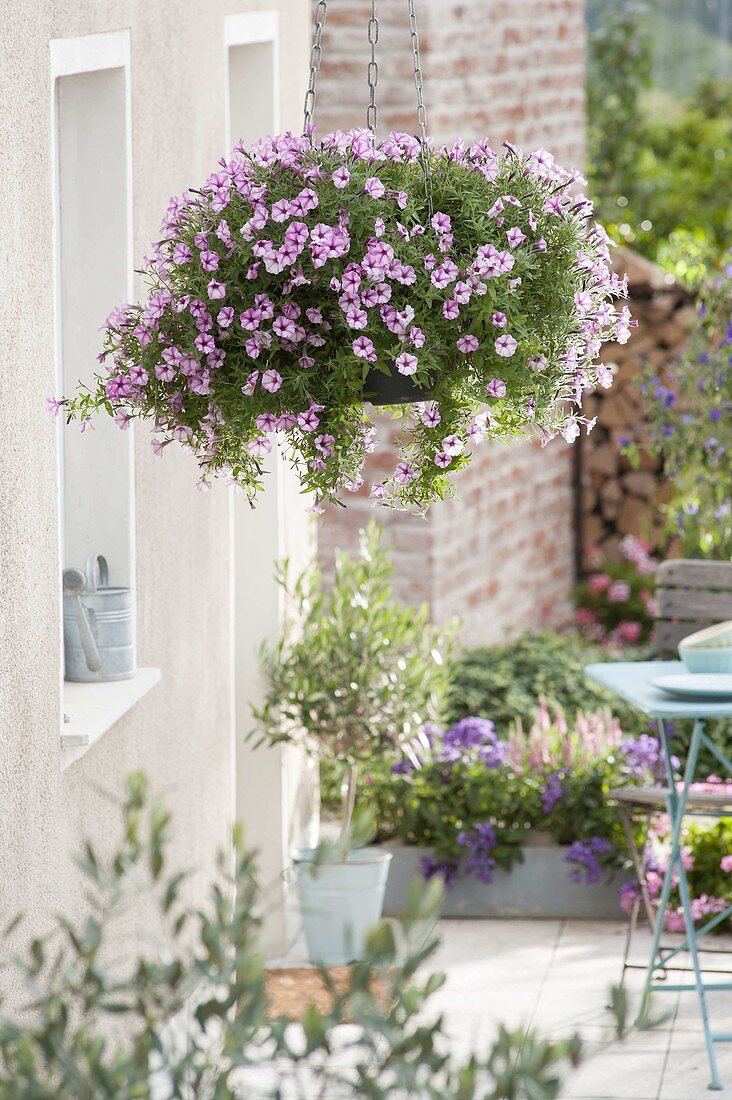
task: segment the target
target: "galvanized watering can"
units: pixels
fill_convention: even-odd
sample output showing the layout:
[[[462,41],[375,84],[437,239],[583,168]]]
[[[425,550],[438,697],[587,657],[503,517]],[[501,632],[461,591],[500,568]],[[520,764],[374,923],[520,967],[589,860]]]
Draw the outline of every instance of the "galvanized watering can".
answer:
[[[63,620],[66,680],[78,682],[111,681],[130,678],[134,672],[132,588],[110,586],[107,562],[103,555],[91,555],[87,562],[86,574],[77,569],[64,570]]]

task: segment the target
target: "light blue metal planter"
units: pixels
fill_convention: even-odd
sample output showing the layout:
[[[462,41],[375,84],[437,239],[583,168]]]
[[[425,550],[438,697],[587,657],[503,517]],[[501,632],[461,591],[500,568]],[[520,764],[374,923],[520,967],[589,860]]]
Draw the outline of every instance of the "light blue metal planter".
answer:
[[[345,862],[329,863],[317,868],[313,866],[314,850],[299,850],[293,857],[294,873],[309,956],[312,962],[330,965],[343,965],[363,957],[366,934],[381,918],[391,854],[380,848],[363,848],[351,852]]]
[[[121,680],[132,677],[134,673],[134,639],[132,590],[127,587],[109,586],[107,562],[102,555],[92,555],[88,560],[86,574],[86,589],[79,598],[99,659],[90,666],[88,652],[85,648],[79,621],[78,603],[64,595],[63,617],[65,664],[65,680],[77,682],[91,682]],[[97,571],[100,579],[97,585]]]
[[[630,872],[618,871],[607,875],[597,884],[573,883],[568,876],[570,868],[565,858],[570,847],[549,843],[523,845],[523,861],[515,863],[509,871],[496,867],[491,884],[484,884],[469,876],[461,876],[445,891],[440,916],[450,918],[528,918],[624,920],[618,896],[619,885],[632,880]],[[434,848],[393,844],[394,857],[384,901],[385,915],[397,917],[408,909],[410,883],[421,876],[422,858],[435,858]]]

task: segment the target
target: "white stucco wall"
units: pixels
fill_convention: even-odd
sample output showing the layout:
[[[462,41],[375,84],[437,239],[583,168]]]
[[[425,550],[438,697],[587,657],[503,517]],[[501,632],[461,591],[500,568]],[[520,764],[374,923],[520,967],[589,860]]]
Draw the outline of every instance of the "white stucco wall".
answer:
[[[262,8],[280,11],[282,125],[297,126],[307,62],[309,14],[303,0],[268,0],[262,5],[232,0],[5,0],[0,15],[0,323],[3,353],[0,357],[0,876],[0,912],[28,911],[37,927],[48,912],[78,904],[77,876],[69,856],[84,834],[102,842],[113,832],[117,810],[95,791],[120,792],[122,779],[132,768],[144,768],[174,814],[173,861],[198,868],[203,883],[216,848],[226,843],[235,796],[232,565],[232,497],[223,486],[206,495],[196,491],[194,461],[169,447],[162,460],[153,455],[144,425],[135,432],[135,501],[138,664],[162,668],[162,681],[83,757],[62,772],[60,744],[60,585],[56,427],[44,408],[44,396],[55,391],[49,40],[127,28],[131,31],[134,260],[138,261],[155,235],[169,196],[204,179],[223,150],[226,85],[223,24],[225,14]],[[289,541],[303,542],[305,524],[296,506]],[[271,568],[261,582],[271,584]]]

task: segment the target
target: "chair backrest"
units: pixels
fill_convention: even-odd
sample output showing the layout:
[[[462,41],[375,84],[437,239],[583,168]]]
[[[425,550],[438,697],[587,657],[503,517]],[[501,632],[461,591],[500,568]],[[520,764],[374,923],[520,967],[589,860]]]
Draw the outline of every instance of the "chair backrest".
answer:
[[[656,612],[655,645],[660,656],[675,656],[678,643],[686,636],[711,624],[732,618],[732,561],[680,560],[662,561],[656,573]]]

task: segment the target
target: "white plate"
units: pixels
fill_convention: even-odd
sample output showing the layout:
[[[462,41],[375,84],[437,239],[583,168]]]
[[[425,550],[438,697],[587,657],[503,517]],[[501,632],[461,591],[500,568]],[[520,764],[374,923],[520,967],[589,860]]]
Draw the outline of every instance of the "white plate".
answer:
[[[732,674],[724,673],[691,673],[685,674],[681,673],[657,677],[648,681],[651,685],[671,695],[683,697],[698,697],[728,699],[732,699]]]

